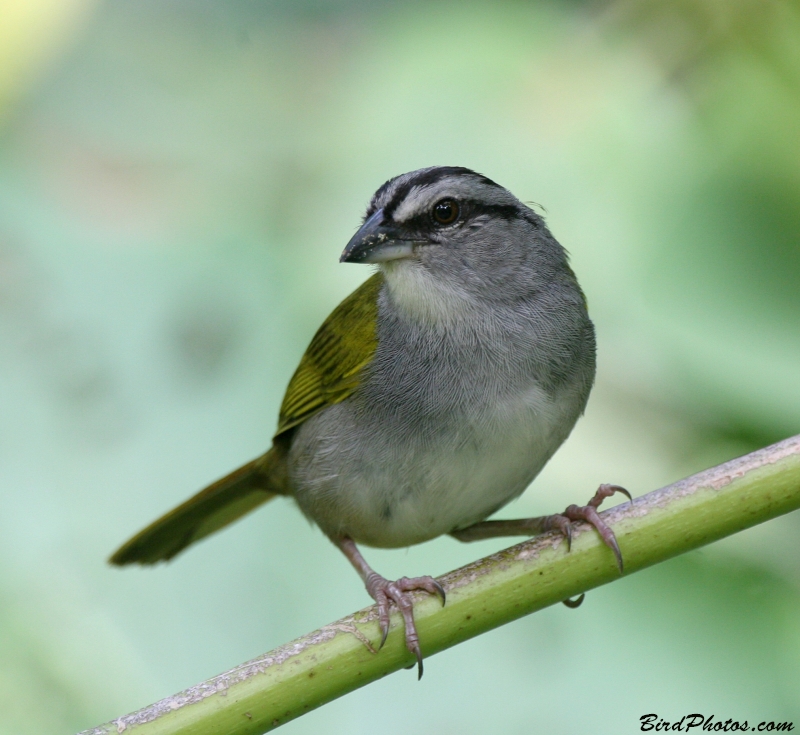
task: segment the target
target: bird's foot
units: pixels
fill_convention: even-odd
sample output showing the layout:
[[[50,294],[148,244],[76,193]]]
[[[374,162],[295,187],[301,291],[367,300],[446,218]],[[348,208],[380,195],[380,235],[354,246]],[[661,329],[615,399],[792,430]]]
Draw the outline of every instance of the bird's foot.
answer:
[[[614,533],[600,517],[597,511],[603,500],[618,492],[624,494],[628,499],[632,500],[630,493],[625,489],[617,485],[602,484],[586,506],[569,505],[563,513],[545,517],[542,530],[557,530],[566,538],[568,549],[571,548],[572,536],[572,523],[578,521],[585,521],[595,528],[604,542],[614,554],[621,574],[623,570],[623,561],[620,549]]]
[[[404,622],[406,647],[416,656],[418,668],[418,679],[423,676],[423,663],[419,640],[413,615],[413,599],[406,593],[416,590],[423,590],[439,597],[444,605],[446,598],[444,589],[436,580],[429,576],[410,578],[404,577],[392,582],[373,571],[366,579],[366,589],[377,604],[382,638],[379,648],[383,647],[389,633],[390,615],[390,603],[394,603],[402,615]]]

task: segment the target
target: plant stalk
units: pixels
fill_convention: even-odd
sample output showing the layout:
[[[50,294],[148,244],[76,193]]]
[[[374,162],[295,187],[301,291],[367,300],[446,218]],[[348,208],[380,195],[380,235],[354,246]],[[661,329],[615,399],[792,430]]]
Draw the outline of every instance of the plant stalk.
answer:
[[[135,735],[260,735],[357,688],[414,663],[413,655],[404,646],[403,626],[399,614],[393,614],[391,632],[384,648],[376,652],[380,637],[376,610],[373,605],[180,693],[79,735],[106,735],[124,733]],[[626,575],[794,510],[800,507],[800,435],[705,471],[604,512],[603,519],[614,529],[624,557]],[[561,536],[551,533],[531,539],[439,577],[447,593],[447,606],[423,593],[415,595],[415,614],[424,656],[429,656],[503,624],[619,578],[613,554],[586,524],[577,524],[569,553]]]

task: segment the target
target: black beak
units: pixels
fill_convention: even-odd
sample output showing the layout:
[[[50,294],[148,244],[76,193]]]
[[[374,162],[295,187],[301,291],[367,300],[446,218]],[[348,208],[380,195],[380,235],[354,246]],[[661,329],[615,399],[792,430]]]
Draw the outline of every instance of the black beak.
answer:
[[[349,241],[340,258],[340,262],[363,263],[378,263],[412,256],[415,241],[403,239],[396,226],[391,224],[385,224],[383,210],[379,209],[367,220]]]

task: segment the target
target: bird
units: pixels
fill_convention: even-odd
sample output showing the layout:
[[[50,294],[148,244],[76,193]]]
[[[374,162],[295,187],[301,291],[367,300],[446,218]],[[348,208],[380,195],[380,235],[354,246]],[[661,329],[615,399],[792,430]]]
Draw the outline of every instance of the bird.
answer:
[[[517,520],[486,520],[525,490],[570,433],[585,409],[596,374],[596,340],[585,297],[563,249],[540,214],[486,176],[459,166],[432,166],[393,177],[374,192],[360,226],[341,253],[340,262],[372,265],[375,272],[336,307],[317,331],[289,383],[279,413],[277,430],[268,451],[201,491],[135,535],[109,558],[112,565],[149,564],[165,561],[276,496],[290,496],[353,565],[377,607],[382,646],[389,632],[392,605],[403,615],[406,648],[416,657],[419,678],[423,673],[422,653],[413,614],[413,591],[422,590],[446,601],[445,589],[431,576],[388,580],[370,567],[358,547],[403,548],[447,534],[463,542],[499,536],[529,536],[554,530],[571,542],[573,522],[585,521],[594,526],[622,569],[622,556],[614,534],[596,512],[603,500],[618,492],[632,496],[618,485],[602,484],[586,506],[570,505],[563,513]]]

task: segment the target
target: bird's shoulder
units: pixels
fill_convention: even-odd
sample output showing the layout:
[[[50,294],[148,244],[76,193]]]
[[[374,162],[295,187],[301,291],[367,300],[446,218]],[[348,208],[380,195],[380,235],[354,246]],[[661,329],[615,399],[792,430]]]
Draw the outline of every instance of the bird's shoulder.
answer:
[[[289,384],[281,406],[276,437],[297,426],[318,412],[349,397],[358,386],[362,370],[372,361],[377,347],[378,296],[384,281],[381,273],[376,273],[340,303],[323,323],[313,338]]]

